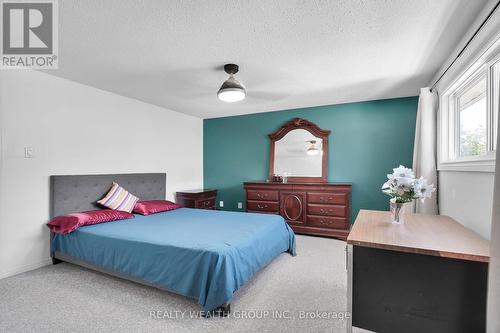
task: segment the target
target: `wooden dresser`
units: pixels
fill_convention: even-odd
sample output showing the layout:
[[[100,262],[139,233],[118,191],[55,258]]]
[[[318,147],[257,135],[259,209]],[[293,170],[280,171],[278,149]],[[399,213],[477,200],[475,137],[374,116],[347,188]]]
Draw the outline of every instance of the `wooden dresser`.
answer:
[[[349,234],[351,209],[350,200],[352,184],[314,183],[284,183],[262,182],[245,182],[244,187],[246,191],[246,208],[247,212],[278,214],[282,216],[296,233],[340,238],[345,240]]]
[[[192,190],[180,192],[176,193],[177,204],[187,208],[206,209],[215,210],[216,204],[217,190],[201,189],[197,190]]]

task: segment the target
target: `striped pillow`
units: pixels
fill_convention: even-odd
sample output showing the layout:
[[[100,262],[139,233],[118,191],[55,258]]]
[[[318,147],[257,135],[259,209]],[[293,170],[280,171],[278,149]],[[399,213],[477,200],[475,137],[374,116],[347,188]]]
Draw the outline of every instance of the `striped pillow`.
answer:
[[[136,203],[140,199],[130,193],[120,186],[117,183],[113,182],[112,186],[108,193],[107,193],[105,197],[97,201],[100,204],[108,208],[115,210],[125,211],[130,213],[133,209]]]

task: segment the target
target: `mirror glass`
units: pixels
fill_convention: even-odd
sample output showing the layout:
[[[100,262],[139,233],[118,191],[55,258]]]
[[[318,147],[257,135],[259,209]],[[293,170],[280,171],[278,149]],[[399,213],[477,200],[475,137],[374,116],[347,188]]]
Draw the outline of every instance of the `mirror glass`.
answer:
[[[323,151],[322,146],[322,139],[315,136],[305,129],[294,129],[289,132],[282,138],[275,142],[274,167],[274,174],[285,175],[289,177],[322,177],[322,157]]]

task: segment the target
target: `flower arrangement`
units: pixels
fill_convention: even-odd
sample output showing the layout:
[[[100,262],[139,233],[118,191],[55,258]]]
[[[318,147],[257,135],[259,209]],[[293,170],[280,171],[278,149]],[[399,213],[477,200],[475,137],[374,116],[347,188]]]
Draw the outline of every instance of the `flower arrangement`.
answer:
[[[410,202],[416,199],[421,199],[422,203],[426,198],[430,198],[435,190],[436,190],[433,184],[428,184],[426,180],[423,177],[419,178],[415,178],[412,170],[401,165],[399,167],[393,169],[393,173],[387,175],[388,180],[383,184],[382,189],[383,192],[391,197],[391,202],[396,203],[401,203],[401,204]]]
[[[428,184],[426,180],[423,177],[419,178],[415,178],[412,170],[401,165],[399,167],[393,169],[393,173],[387,175],[388,180],[382,185],[382,191],[391,197],[390,202],[390,208],[391,210],[393,223],[401,224],[401,219],[400,214],[403,204],[410,202],[416,199],[421,199],[422,203],[427,198],[431,197],[433,192],[436,190],[433,184]]]

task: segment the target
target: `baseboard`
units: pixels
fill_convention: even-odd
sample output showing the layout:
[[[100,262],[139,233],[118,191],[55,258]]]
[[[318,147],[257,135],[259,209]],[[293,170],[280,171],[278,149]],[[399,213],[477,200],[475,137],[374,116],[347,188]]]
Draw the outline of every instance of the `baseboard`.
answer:
[[[0,271],[0,279],[6,278],[12,276],[32,270],[45,266],[49,265],[52,263],[51,258],[48,258],[44,260],[37,263],[30,264],[18,267],[5,271]]]

